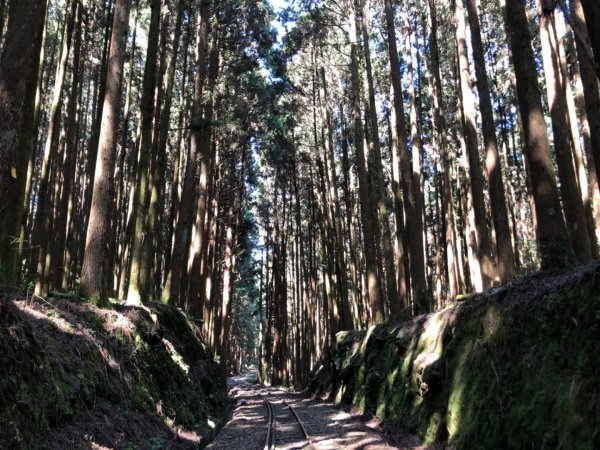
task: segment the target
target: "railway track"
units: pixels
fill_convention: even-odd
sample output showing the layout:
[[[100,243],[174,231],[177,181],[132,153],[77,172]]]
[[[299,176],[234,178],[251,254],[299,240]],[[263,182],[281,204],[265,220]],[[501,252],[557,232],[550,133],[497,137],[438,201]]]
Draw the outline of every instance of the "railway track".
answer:
[[[300,448],[314,450],[316,449],[303,423],[295,410],[286,400],[270,394],[268,399],[265,395],[259,394],[265,404],[268,414],[268,427],[264,450],[273,450],[279,448],[292,448],[296,449]],[[299,442],[306,442],[302,447],[298,447]]]

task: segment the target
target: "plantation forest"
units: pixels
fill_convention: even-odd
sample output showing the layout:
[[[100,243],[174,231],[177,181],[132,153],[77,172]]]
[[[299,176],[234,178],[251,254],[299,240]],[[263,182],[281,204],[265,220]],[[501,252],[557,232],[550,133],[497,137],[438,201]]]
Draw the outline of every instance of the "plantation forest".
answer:
[[[600,449],[600,1],[583,0],[0,0],[0,448],[176,448],[249,449],[253,448]]]

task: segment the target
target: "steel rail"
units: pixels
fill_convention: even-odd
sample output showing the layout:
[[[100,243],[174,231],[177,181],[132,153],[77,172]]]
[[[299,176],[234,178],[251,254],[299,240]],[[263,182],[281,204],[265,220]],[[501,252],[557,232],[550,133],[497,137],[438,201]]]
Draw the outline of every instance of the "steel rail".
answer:
[[[267,408],[268,414],[268,427],[266,440],[264,450],[271,450],[275,448],[275,434],[274,417],[273,408],[270,402],[261,394],[259,394],[263,400]]]
[[[296,420],[300,426],[310,449],[312,450],[316,450],[316,448],[313,443],[304,425],[297,414],[295,410],[286,400],[282,399],[281,399],[284,404],[285,405],[289,408]]]

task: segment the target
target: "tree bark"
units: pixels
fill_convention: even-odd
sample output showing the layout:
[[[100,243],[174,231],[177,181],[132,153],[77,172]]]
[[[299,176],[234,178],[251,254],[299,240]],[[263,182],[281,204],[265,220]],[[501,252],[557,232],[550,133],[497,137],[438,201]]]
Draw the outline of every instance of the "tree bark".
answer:
[[[394,14],[391,0],[385,0],[384,3],[391,77],[393,92],[393,99],[396,117],[395,127],[398,138],[400,171],[406,219],[406,232],[408,237],[409,263],[415,313],[419,314],[431,310],[432,306],[428,296],[425,269],[422,213],[418,211],[417,190],[413,182],[412,166],[408,148],[404,112],[403,97],[400,73],[400,66],[396,41],[396,35],[394,21]]]
[[[32,152],[33,122],[36,89],[40,75],[38,71],[43,32],[47,8],[45,2],[30,0],[9,2],[9,17],[0,64],[0,198],[4,199],[0,204],[0,282],[11,285],[16,285],[18,276],[18,254],[21,246],[18,242],[23,218],[24,199],[26,195],[28,164]]]
[[[110,281],[111,274],[106,272],[110,266],[109,253],[111,234],[110,224],[113,211],[113,202],[114,184],[113,177],[116,154],[116,146],[124,65],[127,41],[129,12],[132,0],[117,0],[114,16],[103,109],[90,215],[86,238],[85,256],[83,262],[80,293],[89,300],[102,306],[107,306],[110,289]]]
[[[486,157],[486,165],[489,187],[491,208],[493,223],[496,235],[496,251],[498,263],[498,273],[501,284],[509,283],[515,276],[515,258],[512,245],[502,172],[490,91],[486,67],[478,13],[477,0],[466,0],[473,53],[476,74],[478,95],[480,104],[484,142]]]
[[[591,258],[591,248],[585,215],[576,177],[575,169],[573,164],[572,139],[568,118],[567,102],[561,86],[569,80],[562,80],[558,47],[558,38],[555,27],[554,4],[544,0],[537,0],[538,12],[540,16],[540,30],[544,71],[553,131],[555,153],[561,186],[560,191],[562,195],[567,230],[577,259],[583,263],[588,262]]]
[[[465,141],[468,160],[471,193],[473,201],[473,208],[475,220],[476,244],[474,250],[481,272],[481,284],[475,281],[476,290],[486,289],[490,287],[495,278],[495,270],[491,255],[491,245],[490,236],[487,225],[485,201],[483,191],[483,179],[481,169],[477,131],[475,102],[471,85],[471,79],[466,38],[466,28],[464,14],[464,8],[462,0],[455,0],[455,21],[460,91],[465,131]]]
[[[361,0],[361,24],[363,39],[363,46],[365,57],[365,65],[367,77],[369,106],[369,117],[371,129],[371,148],[369,154],[369,172],[373,187],[373,195],[375,199],[378,222],[377,235],[381,237],[381,245],[383,256],[383,267],[379,261],[380,273],[385,272],[387,304],[398,303],[398,296],[394,260],[394,251],[392,243],[383,170],[375,93],[371,61],[370,36],[368,22],[369,0]],[[422,214],[422,198],[416,194],[416,214]],[[417,179],[420,186],[420,173],[413,173],[413,177]]]
[[[190,123],[191,132],[187,158],[187,164],[184,179],[178,219],[175,231],[175,238],[172,251],[170,270],[163,291],[163,295],[171,304],[180,304],[182,300],[183,289],[182,282],[188,259],[189,245],[191,237],[192,225],[195,215],[195,178],[198,165],[199,149],[198,134],[202,116],[202,91],[206,64],[209,9],[207,3],[203,2],[200,9],[197,30],[197,47],[196,74],[194,82],[194,98]]]
[[[534,56],[531,44],[529,25],[523,0],[506,0],[505,15],[506,26],[515,69],[517,94],[523,129],[523,136],[525,141],[524,153],[529,171],[530,182],[535,205],[536,232],[542,268],[547,269],[568,266],[572,249],[567,239],[555,176],[550,155],[550,147],[542,107]]]
[[[363,225],[364,252],[365,256],[367,289],[367,296],[370,307],[371,323],[375,324],[380,323],[384,320],[384,313],[379,274],[377,268],[377,253],[375,247],[377,243],[374,239],[377,225],[373,202],[367,178],[367,170],[365,162],[364,143],[364,131],[362,123],[360,103],[360,86],[358,40],[356,17],[353,1],[349,1],[349,26],[351,53],[351,76],[352,102],[352,113],[354,121],[354,142],[358,161],[359,191],[361,207],[360,208]]]
[[[457,249],[456,229],[452,189],[451,170],[446,139],[446,128],[443,110],[443,101],[437,32],[437,17],[434,0],[427,0],[429,43],[430,48],[429,57],[430,66],[433,78],[433,113],[434,141],[440,160],[440,168],[442,180],[442,189],[445,235],[444,239],[448,277],[448,297],[452,299],[464,288],[462,281],[462,270]]]
[[[150,166],[152,139],[152,127],[155,99],[157,76],[158,50],[160,28],[161,6],[161,0],[151,0],[151,9],[150,28],[148,34],[148,43],[142,88],[142,96],[140,108],[141,114],[141,128],[138,173],[139,177],[135,189],[133,201],[133,215],[135,224],[131,252],[132,257],[128,292],[127,299],[128,304],[139,304],[143,301],[148,300],[151,294],[151,283],[149,267],[152,263],[150,259],[150,248],[153,237],[148,234],[147,223],[147,213],[149,209],[150,195]]]
[[[600,3],[596,0],[580,0],[584,13],[591,45],[593,49],[597,73],[600,68],[600,26],[597,25],[600,24]]]
[[[589,137],[591,145],[591,151],[588,155],[588,168],[590,176],[590,182],[594,202],[596,233],[597,237],[600,231],[600,191],[598,175],[598,170],[600,167],[600,94],[599,81],[592,61],[587,57],[586,47],[590,43],[586,25],[586,18],[583,11],[581,0],[571,0],[570,5],[571,5],[570,16],[575,26],[580,32],[576,41],[576,47],[582,82],[585,101],[585,105],[589,127]]]
[[[54,274],[53,278],[50,282],[52,287],[61,287],[65,270],[64,265],[65,245],[68,234],[68,212],[72,193],[72,188],[75,178],[76,154],[78,146],[77,142],[78,128],[77,120],[80,79],[81,32],[83,15],[82,7],[77,0],[77,16],[74,33],[72,74],[72,78],[67,108],[65,148],[63,158],[63,168],[62,189],[58,207],[58,213],[55,228],[55,236],[54,251],[55,255],[52,259],[53,268],[49,271]]]

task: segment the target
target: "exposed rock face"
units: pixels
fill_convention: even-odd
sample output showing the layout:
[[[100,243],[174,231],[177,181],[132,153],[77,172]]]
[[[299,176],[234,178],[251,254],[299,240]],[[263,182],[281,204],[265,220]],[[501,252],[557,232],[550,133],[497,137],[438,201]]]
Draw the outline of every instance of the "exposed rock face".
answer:
[[[310,390],[319,395],[327,395],[339,402],[356,404],[362,411],[372,411],[380,418],[420,435],[427,441],[451,442],[459,449],[541,448],[600,449],[600,265],[597,261],[585,267],[560,273],[533,275],[503,288],[496,288],[433,314],[420,316],[409,322],[383,325],[361,332],[340,333],[311,381]]]
[[[217,379],[217,369],[210,352],[201,341],[199,328],[178,309],[160,304],[148,304],[144,307],[128,307],[117,305],[112,309],[100,309],[76,299],[30,298],[16,294],[0,294],[0,448],[43,448],[47,449],[80,448],[189,448],[203,443],[214,434],[223,417],[226,395]]]

